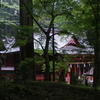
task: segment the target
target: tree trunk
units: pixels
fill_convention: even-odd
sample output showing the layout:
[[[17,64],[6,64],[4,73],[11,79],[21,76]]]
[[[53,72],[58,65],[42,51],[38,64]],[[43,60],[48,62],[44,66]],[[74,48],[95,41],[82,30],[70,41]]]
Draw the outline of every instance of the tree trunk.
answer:
[[[77,83],[77,79],[76,81],[77,78],[74,71],[71,71],[70,82],[70,84],[76,85]]]
[[[51,80],[50,75],[50,70],[49,57],[48,50],[49,42],[49,38],[48,37],[50,36],[47,36],[45,49],[44,52],[45,63],[46,67],[45,68],[44,81],[50,81]]]
[[[22,27],[27,26],[33,26],[33,20],[29,13],[27,13],[27,8],[26,10],[25,5],[28,6],[29,6],[30,3],[32,3],[32,0],[20,0],[20,24]],[[28,40],[26,44],[25,45],[20,47],[22,51],[21,52],[21,60],[24,60],[24,58],[33,57],[33,49],[34,51],[33,46],[33,33],[31,32],[31,33],[27,33]],[[23,32],[25,32],[25,30],[22,30],[22,33],[24,36]],[[29,31],[26,29],[27,32],[29,32],[31,31]]]
[[[96,31],[95,36],[94,41],[95,39],[94,46],[95,57],[94,60],[94,67],[95,65],[94,70],[94,79],[93,86],[96,90],[97,88],[98,87],[100,82],[99,83],[100,79],[100,56],[99,58],[100,54],[99,44],[100,46],[99,41],[99,36],[98,25],[98,21],[96,19],[96,24],[95,28],[96,26],[95,30],[96,29],[95,33]]]
[[[52,49],[53,53],[53,60],[52,58],[53,62],[53,81],[55,81],[55,51],[54,38],[54,23],[53,26],[52,31],[53,29],[52,34],[53,36],[52,40],[53,38],[52,43],[52,47],[53,51]]]
[[[60,74],[59,79],[60,82],[65,82],[65,68],[63,68]]]
[[[95,55],[94,62],[94,79],[93,86],[95,89],[96,90],[100,85],[100,46],[99,48],[100,44],[100,38],[99,40],[100,34],[99,36],[100,33],[99,32],[100,28],[99,30],[99,23],[100,25],[99,21],[100,23],[99,19],[99,15],[100,17],[99,12],[99,7],[97,3],[97,8],[93,8],[95,9],[94,14],[94,22],[95,20],[94,27],[94,31],[95,29],[94,34],[94,51]]]
[[[33,20],[31,16],[32,11],[32,7],[30,7],[32,4],[32,0],[20,0],[20,26],[24,27],[22,26],[26,26],[30,27],[28,26],[32,27],[33,25]],[[28,39],[27,43],[23,46],[20,46],[20,61],[25,60],[25,58],[33,58],[34,60],[34,52],[33,37],[33,32],[29,30],[26,30],[27,32],[28,33],[24,35],[27,35]],[[35,79],[35,62],[32,67],[34,68],[32,69],[30,69],[29,78],[30,79],[36,80]],[[29,14],[26,8],[27,7],[28,7],[29,7],[30,12]],[[21,30],[23,31],[19,33],[22,33],[22,35],[24,31],[25,33],[25,30]]]
[[[99,58],[100,54],[100,46],[99,48],[100,42],[100,38],[99,40],[100,36],[99,34],[100,30],[100,22],[99,18],[100,20],[99,16],[100,18],[99,10],[99,6],[100,8],[99,3],[100,3],[99,0],[96,0],[95,4],[93,1],[94,0],[90,1],[92,0],[88,0],[88,2],[90,6],[92,9],[94,19],[92,25],[94,26],[90,26],[95,29],[93,29],[94,35],[93,37],[94,41],[93,39],[94,47],[94,57],[95,55],[94,62],[94,75],[93,88],[95,88],[95,90],[97,90],[97,86],[98,88],[100,81],[99,83],[100,79],[100,56]]]

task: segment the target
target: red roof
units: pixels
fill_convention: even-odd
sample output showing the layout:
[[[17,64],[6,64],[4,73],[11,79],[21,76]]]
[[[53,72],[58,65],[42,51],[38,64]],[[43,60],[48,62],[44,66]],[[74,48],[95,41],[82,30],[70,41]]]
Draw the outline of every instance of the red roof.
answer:
[[[79,43],[75,37],[76,36],[72,36],[72,37],[68,43],[61,48],[63,48],[70,45],[74,46],[78,46],[79,44]]]

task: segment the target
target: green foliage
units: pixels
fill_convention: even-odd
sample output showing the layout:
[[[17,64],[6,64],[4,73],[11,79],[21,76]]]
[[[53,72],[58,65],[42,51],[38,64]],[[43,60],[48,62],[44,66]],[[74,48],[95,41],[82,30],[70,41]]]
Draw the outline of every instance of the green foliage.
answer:
[[[60,82],[65,82],[65,69],[63,68],[60,74],[59,79]]]
[[[67,1],[61,0],[60,1],[58,0],[54,1],[50,0],[52,1],[44,0],[34,0],[33,3],[33,9],[34,7],[33,11],[34,17],[37,21],[38,19],[39,24],[46,28],[50,28],[52,23],[51,24],[52,20],[56,28],[63,30],[66,30],[65,33],[68,32],[69,32],[66,23],[67,23],[71,22],[69,20],[70,16],[72,18],[73,15],[71,13],[72,9],[74,9],[76,2],[72,1],[74,0]],[[70,27],[70,24],[69,25]]]
[[[83,17],[82,17],[84,21],[84,23],[82,23],[83,27],[85,30],[86,36],[87,34],[87,39],[89,43],[94,49],[94,57],[95,55],[94,59],[95,57],[94,62],[94,67],[95,65],[94,69],[95,67],[94,72],[95,70],[94,74],[94,78],[93,87],[95,87],[96,90],[99,85],[100,75],[99,76],[100,68],[99,69],[100,64],[99,66],[100,59],[99,54],[100,56],[100,48],[99,50],[100,42],[100,34],[99,36],[100,32],[100,19],[99,21],[100,15],[100,1],[98,0],[96,0],[94,3],[94,0],[80,0],[81,2],[82,7],[81,5],[81,7],[83,11],[82,13]]]
[[[66,72],[68,67],[66,63],[67,62],[58,61],[60,62],[55,62],[55,72],[56,72],[61,68],[67,69],[66,70]],[[50,72],[54,71],[53,70],[53,62],[51,61],[49,62],[50,66]],[[44,63],[42,67],[45,72],[45,69],[46,65]]]
[[[20,32],[17,32],[19,33],[15,35],[17,39],[16,43],[14,44],[18,46],[23,46],[30,41],[30,37],[32,33],[33,35],[33,26],[28,26],[24,25],[22,26],[15,26],[16,30],[20,30]],[[33,38],[32,37],[32,39],[33,39]]]
[[[28,79],[30,74],[33,69],[36,70],[33,68],[40,66],[44,61],[44,59],[40,56],[35,56],[33,60],[33,58],[26,58],[23,62],[22,60],[19,66],[19,72],[20,70],[19,74],[20,73],[19,79],[23,80],[27,80]]]
[[[19,0],[5,0],[7,1],[2,0],[1,2],[0,13],[1,11],[0,21],[0,25],[3,27],[1,28],[0,29],[4,29],[2,31],[3,36],[5,34],[14,34],[17,32],[15,31],[11,31],[14,30],[13,26],[11,25],[16,25],[14,26],[18,25],[19,21],[18,22],[19,18],[19,14],[18,16],[19,10]]]
[[[68,54],[65,55],[64,53],[63,57],[57,57],[56,61],[55,62],[55,72],[57,72],[60,68],[64,68],[66,72],[68,69],[68,64],[66,63],[72,62],[73,56],[71,55],[66,55]],[[54,71],[53,70],[53,62],[51,61],[49,62],[50,66],[50,72]],[[43,64],[42,68],[43,66],[43,70],[45,70],[45,64]]]
[[[34,62],[33,58],[26,58],[23,62],[22,60],[19,66],[19,72],[20,70],[19,74],[20,73],[19,79],[24,80],[28,79],[28,75],[30,74],[30,70],[32,70],[34,66],[33,63],[34,65],[33,61]]]
[[[3,51],[5,49],[2,39],[0,39],[1,40],[0,43],[0,51]]]
[[[93,46],[93,44],[95,41],[95,39],[92,39],[95,37],[95,33],[97,33],[93,31],[95,31],[96,20],[99,19],[100,15],[99,12],[100,6],[99,8],[98,3],[99,5],[98,0],[95,1],[95,2],[92,0],[77,0],[78,3],[75,5],[74,10],[73,8],[71,12],[73,16],[73,18],[69,17],[71,18],[69,19],[71,24],[72,25],[68,26],[68,29],[75,30],[73,31],[76,35],[83,36],[81,37],[85,38],[84,42],[87,41],[88,41],[87,43],[89,42],[90,45]],[[98,24],[98,30],[99,28],[99,23]],[[98,22],[100,21],[96,21]]]
[[[34,59],[36,66],[40,66],[43,62],[44,64],[44,58],[41,56],[35,56]]]
[[[68,1],[62,0],[55,0],[57,1],[49,0],[33,0],[33,12],[31,15],[29,8],[28,10],[29,5],[25,4],[27,5],[23,5],[25,6],[27,11],[32,17],[34,21],[34,28],[39,29],[40,32],[37,33],[40,33],[40,38],[41,36],[41,32],[44,36],[43,38],[44,40],[43,42],[38,41],[38,44],[39,42],[41,46],[44,51],[45,57],[45,63],[46,61],[45,65],[46,63],[45,67],[46,73],[44,73],[48,75],[44,75],[48,77],[49,71],[52,69],[49,69],[49,65],[50,63],[48,57],[49,59],[48,54],[48,50],[51,48],[49,48],[50,46],[48,45],[52,45],[51,38],[52,37],[51,34],[52,25],[55,24],[53,25],[59,29],[62,29],[66,32],[64,33],[68,33],[72,32],[71,30],[69,31],[66,24],[64,23],[67,23],[68,24],[70,20],[68,19],[72,19],[73,16],[71,12],[73,8],[74,10],[76,3],[76,1],[72,0],[66,0]],[[25,41],[26,43],[27,39],[27,37]],[[62,28],[63,23],[64,25]],[[69,26],[71,26],[70,23]],[[21,43],[24,44],[24,42]],[[22,0],[20,1],[23,2]],[[45,39],[44,38],[45,36]]]
[[[45,54],[44,53],[43,50],[39,49],[35,49],[34,52],[39,53],[41,55]],[[48,53],[50,55],[52,55],[52,50],[49,50]]]
[[[17,100],[76,100],[74,99],[79,100],[94,100],[95,98],[94,99],[95,93],[95,91],[91,89],[85,88],[74,86],[64,84],[59,82],[60,83],[56,82],[16,82],[12,83],[0,84],[0,99],[3,100],[14,100],[12,99]],[[100,97],[100,91],[99,89],[96,93],[96,95],[99,99]]]

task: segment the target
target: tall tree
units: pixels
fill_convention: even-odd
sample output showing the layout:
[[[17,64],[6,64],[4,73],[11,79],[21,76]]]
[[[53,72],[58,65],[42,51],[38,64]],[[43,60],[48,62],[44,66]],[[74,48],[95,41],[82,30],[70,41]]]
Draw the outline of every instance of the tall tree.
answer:
[[[94,79],[93,86],[96,90],[99,86],[100,84],[100,47],[99,49],[100,43],[100,39],[99,41],[100,36],[99,31],[100,33],[100,18],[99,20],[100,14],[100,1],[98,0],[95,1],[95,2],[92,0],[88,0],[88,2],[92,10],[93,14],[93,27],[94,31],[93,32],[94,36],[93,40],[95,41],[93,41],[94,47],[94,54],[95,52],[94,64],[95,68],[94,66]]]
[[[21,46],[21,53],[22,57],[21,55],[21,60],[25,60],[24,59],[29,57],[33,57],[33,34],[32,30],[29,29],[32,28],[33,24],[33,19],[32,18],[27,11],[26,7],[25,9],[25,4],[31,14],[32,12],[32,7],[31,3],[32,5],[32,0],[20,0],[20,24],[21,28],[20,29],[20,33],[18,34],[21,34],[21,37],[18,38],[22,38],[23,40],[23,37],[26,41],[25,45],[21,44],[24,46]]]
[[[95,2],[92,0],[85,0],[80,2],[84,3],[83,4],[83,8],[84,6],[82,13],[85,18],[83,19],[86,20],[84,24],[88,24],[85,26],[85,30],[86,28],[88,29],[84,31],[87,33],[85,34],[89,37],[86,39],[89,39],[89,43],[94,49],[94,57],[95,55],[94,60],[94,79],[93,86],[96,90],[99,86],[100,82],[100,56],[99,58],[100,54],[100,47],[99,49],[100,43],[100,39],[99,41],[100,35],[99,36],[100,28],[100,19],[99,21],[100,13],[100,1],[98,0],[95,1]]]
[[[77,34],[82,33],[79,35],[83,35],[85,36],[85,40],[87,43],[88,44],[92,45],[90,46],[94,48],[94,56],[95,54],[94,63],[94,79],[93,86],[96,90],[100,83],[100,57],[99,58],[100,54],[100,47],[99,49],[100,43],[100,39],[99,41],[100,35],[99,36],[100,28],[100,19],[99,21],[100,13],[100,1],[98,0],[77,0],[78,5],[76,7],[73,11],[73,14],[72,25],[76,33],[79,33]]]
[[[33,8],[32,4],[33,4],[32,0],[20,0],[20,31],[18,35],[18,39],[22,39],[20,40],[25,42],[25,43],[20,45],[20,53],[21,61],[25,60],[25,58],[34,58],[33,51],[34,53],[33,40],[33,29],[32,31],[33,21],[32,16],[31,16]],[[35,66],[33,62],[33,65],[30,65],[31,67],[30,66],[29,77],[30,80],[35,80],[35,71],[34,73],[35,69]],[[27,10],[28,8],[28,12]]]
[[[70,13],[74,11],[74,7],[75,9],[77,4],[78,6],[79,1],[67,0],[69,1],[59,0],[34,0],[33,3],[33,13],[31,13],[27,5],[22,1],[21,1],[23,4],[25,8],[30,15],[34,21],[35,22],[34,25],[34,29],[37,29],[38,31],[38,33],[40,33],[44,34],[45,38],[44,42],[45,42],[44,46],[43,47],[41,43],[39,42],[41,41],[37,41],[41,44],[41,46],[44,52],[45,64],[46,64],[45,73],[45,79],[46,81],[50,79],[50,70],[49,57],[48,53],[49,49],[49,46],[51,38],[54,35],[51,35],[51,30],[53,25],[53,23],[56,28],[60,28],[64,30],[63,32],[67,33],[72,32],[75,30],[71,30],[72,28],[73,22],[70,20],[74,19],[74,16]],[[68,28],[66,25],[66,23],[69,27],[70,25],[70,32]],[[67,29],[65,28],[67,27]]]
[[[70,16],[71,16],[70,9],[72,5],[71,4],[75,3],[71,1],[57,0],[34,0],[33,7],[34,7],[33,12],[34,15],[33,18],[34,21],[39,28],[41,33],[45,35],[45,45],[43,49],[44,53],[45,62],[46,66],[45,71],[45,79],[47,82],[50,78],[50,70],[49,57],[48,53],[50,40],[52,36],[51,33],[51,31],[53,24],[56,25],[58,25],[54,23],[59,19],[62,18],[64,19],[64,23],[66,19]],[[56,27],[58,26],[54,26]],[[63,22],[62,23],[63,25]]]

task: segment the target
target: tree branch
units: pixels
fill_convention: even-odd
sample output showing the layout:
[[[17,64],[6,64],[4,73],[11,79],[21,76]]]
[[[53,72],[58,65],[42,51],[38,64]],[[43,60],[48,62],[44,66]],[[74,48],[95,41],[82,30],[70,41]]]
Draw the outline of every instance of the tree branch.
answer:
[[[41,43],[41,42],[34,38],[33,38],[35,41],[39,43],[43,51],[44,51],[44,49]]]
[[[46,7],[41,0],[39,0],[41,4],[44,8],[47,13],[51,15],[51,14],[46,8]]]
[[[34,17],[30,11],[27,6],[23,1],[24,0],[20,0],[20,1],[25,7],[27,11],[35,22],[42,31],[46,34],[46,32],[38,22]]]
[[[90,0],[88,0],[89,3],[93,11],[95,17],[96,19],[96,13],[94,8]]]
[[[48,30],[47,29],[47,33],[50,33],[52,26],[54,22],[54,20],[56,16],[54,16],[54,6],[55,0],[53,2],[52,8],[52,12],[50,13],[48,14],[50,14],[52,19],[51,19]]]
[[[56,14],[55,17],[66,14],[64,13],[58,13],[60,14]]]

